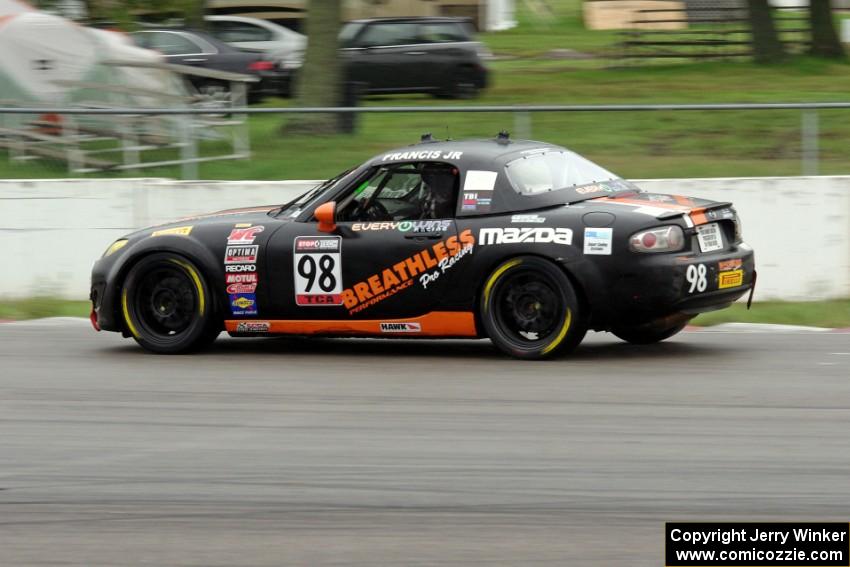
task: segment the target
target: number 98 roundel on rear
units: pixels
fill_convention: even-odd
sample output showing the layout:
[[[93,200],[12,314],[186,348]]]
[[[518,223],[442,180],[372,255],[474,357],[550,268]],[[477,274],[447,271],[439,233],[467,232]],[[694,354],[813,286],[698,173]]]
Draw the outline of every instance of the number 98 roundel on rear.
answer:
[[[294,243],[294,283],[296,304],[302,306],[334,306],[342,304],[341,249],[341,236],[314,236],[312,237],[296,237]]]

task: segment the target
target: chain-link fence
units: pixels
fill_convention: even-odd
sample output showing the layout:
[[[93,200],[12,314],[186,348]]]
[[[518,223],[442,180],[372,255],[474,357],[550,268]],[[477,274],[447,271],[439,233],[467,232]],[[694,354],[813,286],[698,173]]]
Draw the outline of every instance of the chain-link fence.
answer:
[[[414,143],[426,131],[438,138],[492,137],[500,130],[510,130],[514,138],[534,138],[565,145],[631,177],[679,177],[850,174],[844,123],[850,103],[769,103],[757,104],[546,105],[532,106],[375,106],[331,108],[289,108],[167,109],[0,108],[0,179],[93,176],[158,176],[188,179],[272,179],[325,177],[389,148]],[[286,128],[293,115],[331,113],[355,128],[351,134],[315,135]]]

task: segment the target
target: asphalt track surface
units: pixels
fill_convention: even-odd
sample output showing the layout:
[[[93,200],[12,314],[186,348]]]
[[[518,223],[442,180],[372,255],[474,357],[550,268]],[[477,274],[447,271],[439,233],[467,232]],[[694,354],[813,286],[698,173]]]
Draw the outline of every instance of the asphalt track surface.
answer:
[[[572,358],[538,364],[504,359],[484,341],[439,342],[336,340],[223,339],[202,356],[166,357],[145,354],[130,341],[77,324],[0,324],[0,565],[268,566],[275,565],[663,565],[663,522],[674,520],[848,520],[850,505],[850,333],[686,332],[661,345],[635,348],[605,334],[590,336]]]

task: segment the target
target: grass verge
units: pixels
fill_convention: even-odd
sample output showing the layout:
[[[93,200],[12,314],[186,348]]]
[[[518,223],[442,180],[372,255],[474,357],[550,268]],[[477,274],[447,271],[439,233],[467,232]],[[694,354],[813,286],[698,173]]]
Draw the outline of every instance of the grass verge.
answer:
[[[692,323],[696,325],[707,326],[730,322],[767,323],[812,326],[817,327],[840,328],[850,327],[850,299],[842,300],[811,302],[756,302],[748,312],[744,304],[736,304],[727,309],[698,316]],[[63,316],[88,317],[91,304],[87,301],[66,300],[47,297],[37,297],[23,300],[0,300],[0,319],[20,320]]]

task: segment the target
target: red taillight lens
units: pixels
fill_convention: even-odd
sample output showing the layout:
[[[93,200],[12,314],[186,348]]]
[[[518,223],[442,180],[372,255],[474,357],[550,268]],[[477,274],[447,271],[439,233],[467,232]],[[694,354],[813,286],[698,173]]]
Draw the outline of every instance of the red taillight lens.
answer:
[[[680,226],[667,226],[640,232],[632,235],[629,241],[630,249],[636,252],[670,252],[677,251],[683,248],[685,243],[684,234]]]
[[[274,63],[270,61],[255,61],[250,63],[248,67],[250,70],[257,71],[269,71],[274,69]]]

